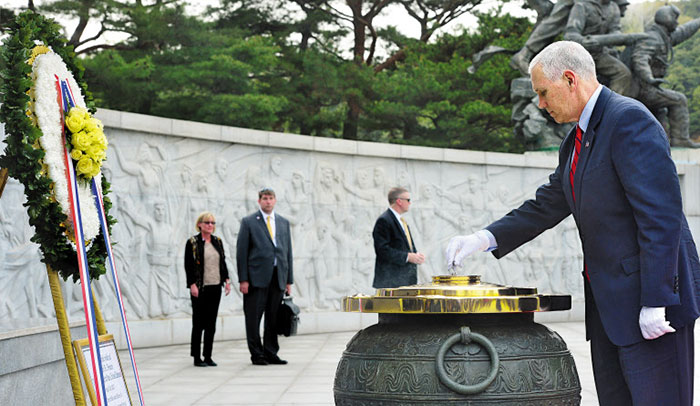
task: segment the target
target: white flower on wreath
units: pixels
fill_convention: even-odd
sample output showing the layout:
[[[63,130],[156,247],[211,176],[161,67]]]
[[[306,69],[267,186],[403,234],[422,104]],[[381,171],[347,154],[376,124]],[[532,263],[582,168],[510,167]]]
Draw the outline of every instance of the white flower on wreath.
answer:
[[[75,105],[81,107],[86,107],[80,88],[60,56],[52,52],[37,55],[33,63],[32,76],[34,83],[34,94],[36,99],[34,105],[34,113],[38,122],[38,126],[42,133],[40,144],[45,153],[44,162],[48,171],[48,175],[53,182],[53,194],[62,211],[68,218],[68,223],[72,227],[68,187],[68,182],[63,152],[63,145],[61,119],[61,106],[59,105],[56,84],[56,75],[62,80],[66,80],[72,92]],[[84,236],[87,241],[92,241],[98,234],[100,230],[100,223],[90,185],[85,182],[77,182]],[[96,185],[101,188],[101,173],[95,176]]]

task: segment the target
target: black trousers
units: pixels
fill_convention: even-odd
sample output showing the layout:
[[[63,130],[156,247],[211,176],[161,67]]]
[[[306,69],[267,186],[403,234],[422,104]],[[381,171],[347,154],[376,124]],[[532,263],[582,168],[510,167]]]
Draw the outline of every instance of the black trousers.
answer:
[[[202,333],[204,333],[204,339],[202,355],[205,359],[211,358],[212,353],[214,336],[216,329],[216,322],[221,296],[221,285],[210,285],[200,288],[198,297],[190,296],[193,310],[192,315],[191,355],[192,357],[200,358],[200,344],[202,340]]]
[[[276,322],[278,310],[285,290],[280,290],[277,281],[277,269],[275,268],[270,286],[262,288],[250,286],[248,293],[243,296],[243,307],[245,316],[246,334],[248,347],[251,355],[251,359],[275,358],[279,349],[278,339],[276,329]],[[261,344],[260,331],[260,324],[264,313],[265,318],[263,340]]]
[[[611,343],[604,330],[594,301],[591,294],[586,301],[586,314],[591,342],[591,354],[598,401],[600,406],[693,406],[694,334],[694,323],[676,329],[676,333],[668,333],[654,340],[648,340],[628,346],[620,347]]]

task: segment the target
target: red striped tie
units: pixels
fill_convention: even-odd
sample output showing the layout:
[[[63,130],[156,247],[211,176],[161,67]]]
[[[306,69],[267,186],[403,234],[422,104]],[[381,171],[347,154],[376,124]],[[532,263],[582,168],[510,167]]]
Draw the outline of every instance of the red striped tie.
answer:
[[[575,146],[573,159],[571,164],[570,175],[570,181],[572,192],[572,196],[575,201],[574,184],[574,177],[578,161],[582,140],[582,132],[581,128],[577,125],[576,127]],[[590,280],[587,268],[587,264],[584,263],[585,275],[586,279]]]
[[[576,129],[575,143],[574,154],[573,159],[571,164],[570,175],[569,173],[571,187],[572,191],[572,196],[575,201],[574,184],[574,177],[581,147],[582,137],[582,130],[577,124]]]

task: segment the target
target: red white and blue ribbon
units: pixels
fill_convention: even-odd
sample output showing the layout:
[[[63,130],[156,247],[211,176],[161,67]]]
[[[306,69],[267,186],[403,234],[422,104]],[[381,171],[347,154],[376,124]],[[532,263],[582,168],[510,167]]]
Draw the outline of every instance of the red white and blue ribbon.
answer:
[[[65,130],[62,131],[64,150],[64,162],[66,174],[68,181],[68,191],[70,207],[70,216],[72,221],[82,290],[82,294],[87,331],[95,389],[98,406],[107,405],[99,342],[99,337],[96,324],[95,315],[90,284],[89,266],[87,259],[78,192],[77,178],[67,146]],[[74,105],[74,99],[65,80],[60,80],[56,75],[56,82],[58,101],[61,111],[61,122],[63,129],[64,115]]]
[[[95,177],[91,182],[91,186],[101,225],[101,228],[107,250],[108,258],[112,274],[114,287],[119,307],[121,317],[130,357],[140,403],[143,406],[144,404],[140,380],[133,352],[132,342],[124,308],[122,296],[111,244],[104,207],[102,195],[100,190],[96,184]]]

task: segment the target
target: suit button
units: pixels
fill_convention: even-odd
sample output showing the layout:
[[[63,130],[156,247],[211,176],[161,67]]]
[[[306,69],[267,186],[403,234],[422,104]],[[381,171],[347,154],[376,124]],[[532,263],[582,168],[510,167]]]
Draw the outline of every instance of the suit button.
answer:
[[[675,276],[674,277],[674,282],[673,291],[674,293],[678,293],[679,289],[679,279],[677,275]]]

